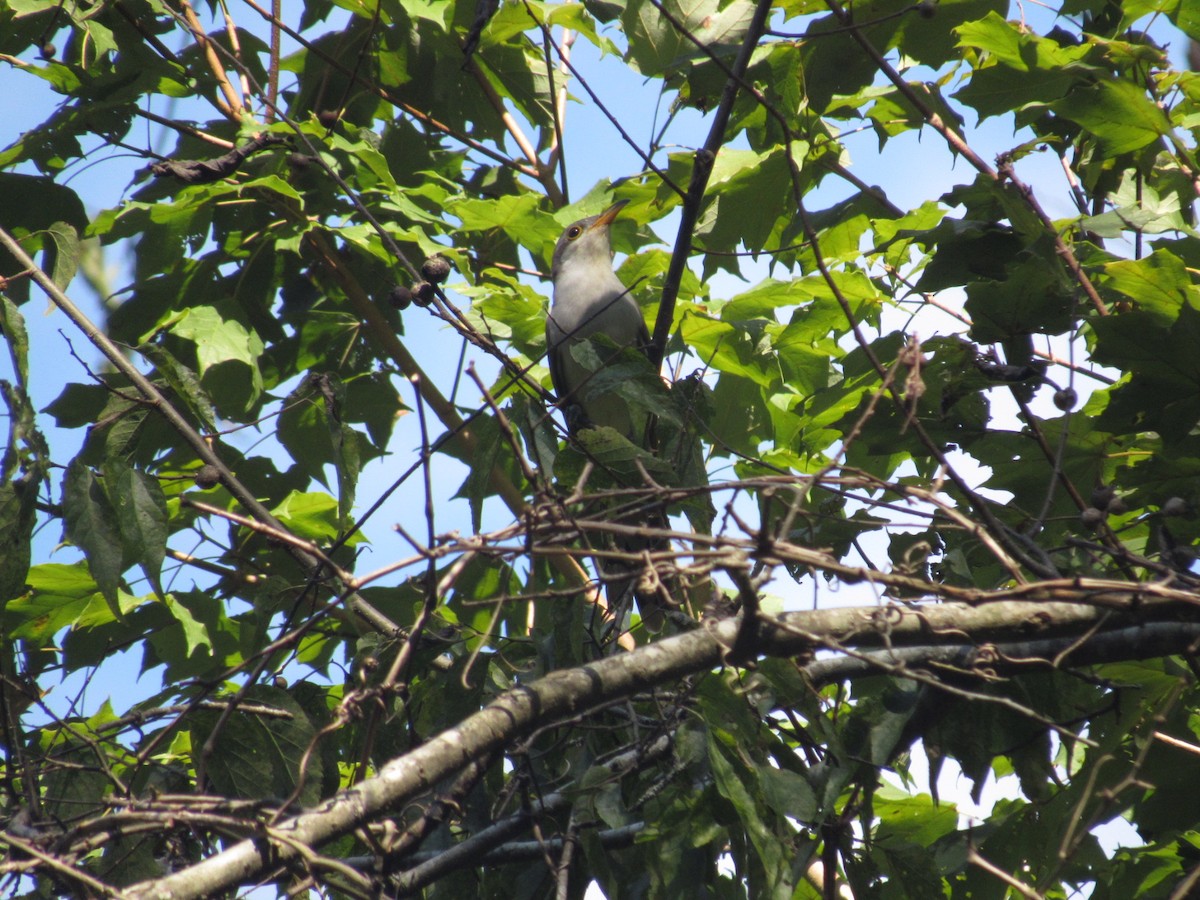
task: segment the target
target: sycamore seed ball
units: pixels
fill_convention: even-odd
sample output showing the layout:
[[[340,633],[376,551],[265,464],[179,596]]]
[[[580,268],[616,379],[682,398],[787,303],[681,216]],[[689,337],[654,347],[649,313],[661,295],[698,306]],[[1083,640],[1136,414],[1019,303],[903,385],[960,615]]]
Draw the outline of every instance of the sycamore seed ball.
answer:
[[[421,266],[421,275],[424,280],[432,284],[439,284],[444,282],[448,276],[451,268],[449,261],[439,255],[434,255],[427,258]]]
[[[196,486],[202,489],[207,489],[216,486],[220,481],[220,473],[217,467],[210,464],[206,464],[196,471],[193,477],[193,480]]]
[[[1187,503],[1181,497],[1170,497],[1160,508],[1161,514],[1166,517],[1172,517],[1183,516],[1187,511]]]
[[[414,284],[410,289],[412,300],[415,304],[421,307],[426,307],[430,305],[434,296],[433,286],[428,282],[423,281]]]
[[[390,303],[395,309],[403,311],[411,304],[413,297],[411,290],[403,285],[396,285],[389,293],[388,298]]]
[[[1065,412],[1074,409],[1078,401],[1078,396],[1076,391],[1072,388],[1067,388],[1056,391],[1053,398],[1054,405],[1060,410]]]

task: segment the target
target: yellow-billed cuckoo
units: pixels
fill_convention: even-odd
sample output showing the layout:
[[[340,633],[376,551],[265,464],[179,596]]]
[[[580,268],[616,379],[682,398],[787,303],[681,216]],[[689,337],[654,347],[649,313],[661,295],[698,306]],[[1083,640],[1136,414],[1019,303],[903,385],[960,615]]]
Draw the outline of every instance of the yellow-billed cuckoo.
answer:
[[[583,427],[611,426],[631,441],[638,442],[643,436],[635,433],[633,419],[624,400],[612,392],[588,390],[594,375],[571,355],[571,346],[597,335],[605,335],[619,348],[634,347],[644,350],[649,346],[650,338],[639,307],[613,270],[609,228],[627,201],[618,201],[599,215],[577,221],[567,227],[557,243],[552,263],[553,303],[546,324],[548,362],[555,391],[562,405],[569,429],[574,432]]]
[[[639,307],[613,271],[609,229],[627,201],[619,201],[598,215],[576,221],[567,227],[555,246],[552,265],[553,301],[546,322],[547,357],[554,388],[571,433],[590,427],[610,426],[636,445],[646,442],[646,429],[636,421],[623,397],[611,390],[588,390],[595,374],[574,358],[570,349],[582,341],[603,334],[618,348],[599,348],[602,366],[605,358],[631,346],[646,351],[651,341]],[[636,594],[644,623],[655,632],[661,627],[665,602],[656,591],[638,591],[640,568],[608,562],[601,567],[611,608],[618,611],[631,591]],[[648,546],[645,540],[625,539],[615,542],[624,552],[639,552]],[[666,525],[660,513],[646,517],[639,524]]]

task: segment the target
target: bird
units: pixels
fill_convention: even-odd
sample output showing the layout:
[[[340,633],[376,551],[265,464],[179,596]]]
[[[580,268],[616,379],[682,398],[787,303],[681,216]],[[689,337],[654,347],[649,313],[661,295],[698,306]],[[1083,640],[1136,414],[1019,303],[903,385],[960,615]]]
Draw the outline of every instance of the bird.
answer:
[[[607,337],[615,347],[600,347],[601,366],[631,346],[648,355],[652,342],[638,304],[613,270],[610,227],[628,201],[620,200],[598,214],[569,224],[557,242],[552,259],[552,303],[546,319],[547,358],[555,394],[562,408],[570,435],[577,435],[586,428],[611,427],[628,440],[649,450],[651,429],[647,423],[637,421],[624,397],[598,383],[591,391],[589,383],[597,376],[572,355],[571,348],[597,335]],[[641,568],[612,561],[598,562],[611,609],[621,610],[631,592],[636,596],[643,623],[652,631],[660,630],[666,606],[660,585],[651,590],[639,591]],[[628,553],[667,548],[665,542],[651,542],[638,538],[622,538],[615,541],[617,548]],[[666,526],[665,517],[660,512],[643,515],[637,525]]]
[[[648,353],[650,337],[639,306],[613,270],[610,226],[628,202],[623,200],[615,203],[598,215],[579,220],[567,226],[555,246],[552,265],[553,300],[546,322],[548,360],[552,381],[571,434],[585,427],[610,426],[635,444],[644,438],[635,431],[635,422],[627,403],[613,391],[589,391],[589,382],[596,376],[572,356],[571,347],[600,334],[610,339],[619,350],[630,346]]]

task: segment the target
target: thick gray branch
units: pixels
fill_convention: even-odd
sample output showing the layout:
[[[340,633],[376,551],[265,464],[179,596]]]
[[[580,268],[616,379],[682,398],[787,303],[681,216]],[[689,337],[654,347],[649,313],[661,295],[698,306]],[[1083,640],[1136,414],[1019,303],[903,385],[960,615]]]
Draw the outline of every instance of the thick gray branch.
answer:
[[[173,900],[211,896],[259,878],[265,870],[298,856],[297,846],[316,848],[416,798],[478,758],[511,744],[537,727],[718,665],[738,634],[739,618],[704,625],[689,633],[655,642],[634,652],[548,675],[504,694],[483,709],[404,756],[385,764],[378,775],[287,821],[273,831],[283,840],[264,838],[243,841],[191,868],[128,890],[129,898]],[[890,648],[941,643],[1046,641],[1084,635],[1091,627],[1130,628],[1144,621],[1186,618],[1193,607],[1114,591],[1099,597],[1080,589],[1078,602],[1005,601],[977,606],[946,604],[924,607],[866,607],[799,612],[762,620],[757,637],[758,653],[771,656],[789,656],[826,646]]]

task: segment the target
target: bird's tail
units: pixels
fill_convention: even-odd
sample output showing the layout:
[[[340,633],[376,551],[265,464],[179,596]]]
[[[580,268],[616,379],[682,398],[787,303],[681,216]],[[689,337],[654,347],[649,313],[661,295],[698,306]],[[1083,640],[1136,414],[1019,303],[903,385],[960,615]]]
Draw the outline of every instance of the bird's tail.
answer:
[[[620,622],[632,601],[636,601],[642,622],[649,631],[656,633],[662,630],[667,612],[680,608],[682,599],[678,587],[678,580],[669,539],[639,535],[617,535],[611,541],[612,549],[622,554],[622,558],[597,557],[597,566],[604,585],[609,607]],[[663,513],[642,514],[637,524],[657,530],[665,530],[668,521]]]

